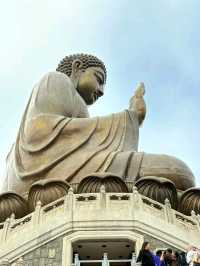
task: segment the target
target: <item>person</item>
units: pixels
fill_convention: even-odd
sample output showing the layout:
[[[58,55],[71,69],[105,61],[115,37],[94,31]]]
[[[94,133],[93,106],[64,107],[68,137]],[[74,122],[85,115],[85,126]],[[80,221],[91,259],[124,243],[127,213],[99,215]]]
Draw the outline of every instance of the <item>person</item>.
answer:
[[[150,243],[148,242],[144,242],[138,256],[137,261],[137,262],[141,262],[142,266],[156,266],[152,252],[150,250]]]
[[[180,265],[183,266],[187,266],[190,264],[188,264],[186,259],[187,253],[183,251],[181,252],[180,253]]]
[[[171,266],[172,260],[172,250],[173,249],[169,248],[165,251],[164,258],[166,266]]]
[[[200,250],[198,249],[196,249],[196,252],[193,258],[193,266],[200,266]]]
[[[191,246],[188,247],[188,250],[186,260],[189,265],[190,266],[194,266],[194,263],[193,262],[196,255],[197,251],[196,247],[195,247],[191,245]]]
[[[154,261],[156,266],[167,266],[165,265],[164,256],[164,251],[160,250],[157,250],[156,253],[156,255],[154,255]]]
[[[179,253],[176,251],[172,253],[172,257],[171,266],[181,266],[181,259]]]

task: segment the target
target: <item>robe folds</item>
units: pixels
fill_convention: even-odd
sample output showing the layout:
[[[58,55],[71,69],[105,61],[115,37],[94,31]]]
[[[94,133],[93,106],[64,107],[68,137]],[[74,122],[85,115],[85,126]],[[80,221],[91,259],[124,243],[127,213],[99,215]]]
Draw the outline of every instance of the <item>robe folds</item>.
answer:
[[[137,114],[131,110],[127,110],[106,116],[89,118],[87,106],[74,87],[69,77],[62,73],[56,72],[50,72],[44,76],[34,88],[23,116],[17,139],[10,152],[7,159],[7,178],[5,186],[7,190],[14,190],[17,192],[25,192],[32,183],[40,179],[53,178],[65,180],[71,183],[79,183],[84,176],[96,172],[111,172],[123,178],[130,177],[129,161],[133,159],[138,147],[139,127]],[[140,160],[136,160],[138,165],[136,165],[135,176],[139,168]]]

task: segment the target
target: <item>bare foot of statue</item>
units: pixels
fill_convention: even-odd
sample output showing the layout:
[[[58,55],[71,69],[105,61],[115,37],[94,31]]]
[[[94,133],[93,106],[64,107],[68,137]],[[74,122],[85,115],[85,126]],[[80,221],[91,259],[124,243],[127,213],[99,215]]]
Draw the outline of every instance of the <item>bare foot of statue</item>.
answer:
[[[82,193],[98,192],[101,185],[105,185],[106,191],[115,192],[129,192],[128,183],[137,186],[140,193],[163,203],[167,197],[175,209],[179,208],[185,213],[189,214],[191,207],[200,212],[198,205],[187,207],[181,205],[185,197],[190,200],[190,194],[198,199],[196,202],[200,202],[199,190],[194,188],[194,176],[185,163],[172,156],[164,155],[149,154],[142,152],[138,152],[139,128],[142,124],[146,115],[146,105],[144,100],[145,88],[143,83],[139,84],[130,100],[129,109],[117,113],[100,117],[89,117],[88,106],[96,102],[99,97],[103,96],[107,75],[104,63],[95,56],[83,54],[78,54],[66,57],[60,62],[55,72],[46,73],[33,89],[23,116],[16,141],[7,158],[7,174],[4,184],[4,194],[0,195],[0,210],[8,199],[11,207],[1,217],[6,217],[13,211],[20,217],[28,211],[33,210],[37,201],[43,199],[42,204],[46,204],[66,194],[69,186],[76,187],[77,192]],[[27,208],[22,208],[26,200]],[[182,197],[181,203],[179,197]]]

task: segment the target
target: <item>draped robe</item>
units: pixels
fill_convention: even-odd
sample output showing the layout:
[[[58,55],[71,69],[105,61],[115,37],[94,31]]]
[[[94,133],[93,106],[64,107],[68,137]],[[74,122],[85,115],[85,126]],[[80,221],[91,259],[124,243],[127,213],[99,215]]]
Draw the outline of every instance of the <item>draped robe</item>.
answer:
[[[63,73],[55,72],[50,72],[44,76],[34,88],[23,116],[17,139],[10,152],[7,159],[7,178],[4,186],[6,190],[13,190],[19,193],[23,193],[27,191],[32,183],[40,179],[53,178],[65,180],[71,183],[79,183],[84,176],[96,172],[111,172],[123,178],[127,177],[136,176],[139,170],[140,160],[135,155],[138,147],[139,127],[137,114],[132,110],[127,110],[106,116],[89,118],[87,106],[76,90],[70,78]],[[129,168],[130,160],[135,160],[135,170]]]

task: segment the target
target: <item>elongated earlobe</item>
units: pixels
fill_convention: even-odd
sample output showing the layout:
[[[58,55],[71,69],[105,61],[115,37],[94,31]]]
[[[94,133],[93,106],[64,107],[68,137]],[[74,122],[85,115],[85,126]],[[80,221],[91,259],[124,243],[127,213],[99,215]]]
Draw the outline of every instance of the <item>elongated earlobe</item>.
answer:
[[[83,65],[82,61],[78,59],[77,59],[73,61],[72,66],[72,75],[74,75],[75,73],[75,76],[77,72],[78,72],[82,69]]]
[[[80,77],[82,71],[83,65],[82,61],[78,59],[75,59],[72,63],[72,67],[71,76],[70,76],[72,81],[73,81],[75,87],[77,87],[78,81]]]

